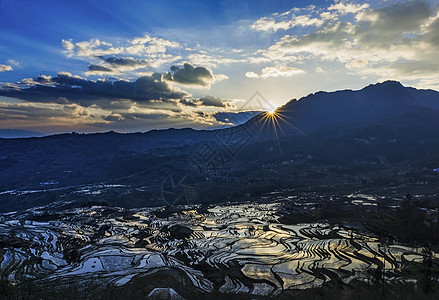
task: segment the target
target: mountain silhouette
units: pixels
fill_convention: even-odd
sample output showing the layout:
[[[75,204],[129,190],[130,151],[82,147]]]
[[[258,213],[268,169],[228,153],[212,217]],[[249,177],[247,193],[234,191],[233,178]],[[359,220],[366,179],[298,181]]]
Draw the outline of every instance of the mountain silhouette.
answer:
[[[406,87],[395,81],[386,81],[355,91],[317,92],[297,100],[292,100],[277,109],[273,115],[261,113],[243,124],[234,127],[212,130],[172,129],[124,134],[113,132],[86,134],[73,133],[31,138],[0,139],[0,211],[29,207],[63,199],[67,201],[104,201],[124,207],[139,207],[164,204],[157,192],[164,179],[173,174],[187,174],[195,180],[199,195],[199,201],[222,201],[231,195],[241,195],[244,188],[250,194],[256,191],[272,191],[278,184],[295,185],[343,184],[349,178],[366,178],[365,182],[383,183],[383,176],[377,174],[382,171],[388,174],[405,174],[410,170],[416,170],[416,177],[404,177],[416,182],[425,177],[422,182],[435,180],[436,173],[421,175],[439,166],[439,92]],[[211,165],[197,165],[197,155],[206,159],[210,157],[222,158],[227,167],[227,179],[209,169]],[[94,188],[98,189],[95,194],[81,193],[76,191]],[[119,189],[105,188],[105,184],[124,187]],[[223,186],[219,188],[210,180],[219,180]],[[397,177],[388,182],[399,182],[404,179]]]
[[[319,92],[309,95],[298,100],[292,100],[275,110],[277,115],[276,122],[266,122],[261,130],[265,137],[270,136],[275,128],[282,135],[294,135],[307,134],[336,125],[342,125],[349,126],[360,123],[370,123],[398,116],[403,119],[405,114],[412,117],[415,112],[419,115],[425,114],[428,119],[421,118],[421,122],[439,117],[439,92],[431,90],[419,90],[407,87],[396,81],[386,81],[382,83],[370,85],[358,91],[346,90],[331,92]],[[249,121],[247,125],[256,123],[260,124],[264,123],[265,114],[261,114]]]
[[[37,137],[41,137],[45,135],[42,133],[28,130],[14,129],[0,129],[0,138],[20,138]]]

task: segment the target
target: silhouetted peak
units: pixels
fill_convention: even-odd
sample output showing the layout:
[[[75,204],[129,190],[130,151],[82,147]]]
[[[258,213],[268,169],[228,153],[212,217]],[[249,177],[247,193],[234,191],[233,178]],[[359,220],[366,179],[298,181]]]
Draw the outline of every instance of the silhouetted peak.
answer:
[[[399,81],[389,80],[388,80],[381,83],[372,84],[364,88],[365,89],[375,88],[384,89],[396,89],[405,88]]]

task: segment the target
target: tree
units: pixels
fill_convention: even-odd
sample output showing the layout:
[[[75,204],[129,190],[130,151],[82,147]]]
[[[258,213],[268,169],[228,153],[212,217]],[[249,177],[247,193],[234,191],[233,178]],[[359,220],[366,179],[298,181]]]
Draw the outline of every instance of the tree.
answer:
[[[429,294],[432,290],[433,286],[433,281],[431,269],[432,268],[433,260],[432,258],[433,256],[432,252],[428,245],[423,248],[422,252],[423,256],[423,271],[421,285],[422,285],[422,289],[425,294]]]

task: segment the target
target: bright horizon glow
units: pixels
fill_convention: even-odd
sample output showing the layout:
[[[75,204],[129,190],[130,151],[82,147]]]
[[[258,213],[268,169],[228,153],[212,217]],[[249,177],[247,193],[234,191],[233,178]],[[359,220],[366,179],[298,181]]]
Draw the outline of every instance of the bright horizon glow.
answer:
[[[386,80],[396,80],[407,86],[439,90],[438,35],[439,21],[438,0],[313,1],[237,1],[226,0],[203,2],[192,0],[135,1],[128,3],[104,0],[97,6],[85,0],[62,2],[22,0],[24,1],[0,1],[0,127],[39,131],[45,133],[70,132],[98,132],[107,131],[132,132],[156,129],[189,127],[198,129],[228,126],[231,120],[250,118],[253,112],[240,107],[258,91],[276,107],[315,92],[355,89]]]

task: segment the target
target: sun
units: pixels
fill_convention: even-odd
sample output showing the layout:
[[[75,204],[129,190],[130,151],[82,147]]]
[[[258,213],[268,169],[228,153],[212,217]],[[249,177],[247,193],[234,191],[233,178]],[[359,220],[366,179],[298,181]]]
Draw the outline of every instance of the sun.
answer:
[[[277,142],[281,156],[282,154],[282,150],[281,143],[279,137],[281,135],[285,136],[289,133],[283,131],[289,127],[290,127],[301,134],[310,139],[308,135],[292,124],[290,123],[286,114],[284,114],[285,110],[281,107],[277,108],[273,108],[269,109],[261,114],[261,118],[258,121],[260,125],[260,133],[265,128],[270,129],[274,135],[275,139]]]
[[[270,108],[264,112],[264,118],[266,122],[269,121],[267,122],[273,123],[277,121],[278,114],[279,114],[276,108]]]

